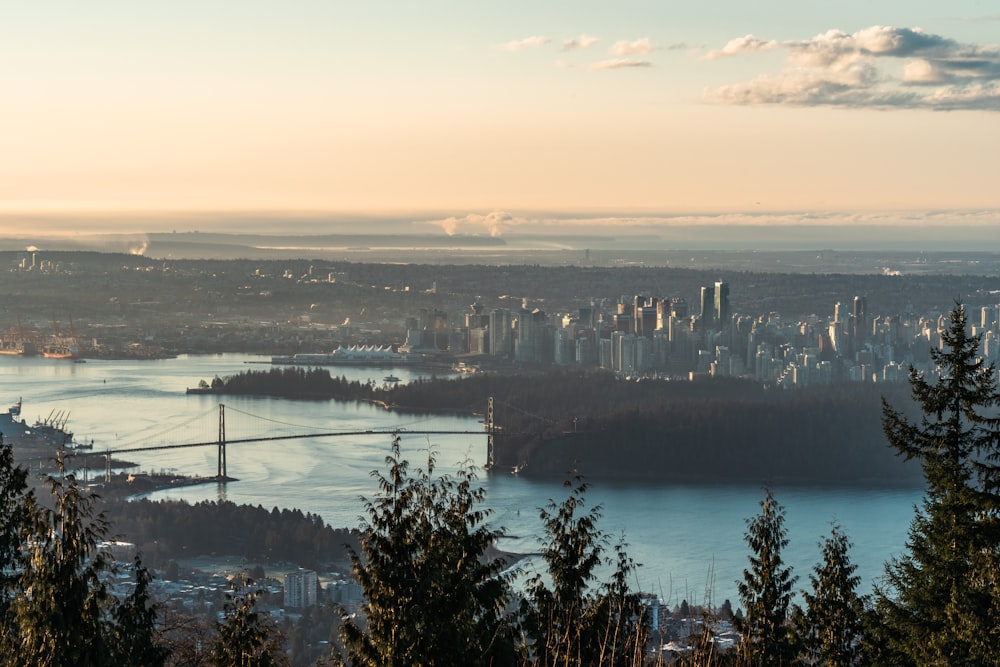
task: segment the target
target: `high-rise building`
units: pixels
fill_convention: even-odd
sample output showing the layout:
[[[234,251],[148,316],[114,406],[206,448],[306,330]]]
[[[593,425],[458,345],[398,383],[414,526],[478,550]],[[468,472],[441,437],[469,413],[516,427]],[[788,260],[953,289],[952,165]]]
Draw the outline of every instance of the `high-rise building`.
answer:
[[[489,329],[486,327],[476,327],[468,330],[468,352],[475,354],[489,354]]]
[[[651,339],[654,333],[657,329],[657,302],[653,298],[650,303],[639,308],[636,314],[636,335]]]
[[[489,326],[489,314],[485,313],[482,305],[478,300],[470,306],[470,312],[465,314],[465,328],[466,336],[465,347],[467,351],[477,353],[486,353],[488,350],[488,338],[486,333]]]
[[[1000,355],[998,352],[998,347],[1000,347],[1000,340],[997,335],[993,330],[987,330],[983,338],[981,344],[983,355],[985,357],[992,362],[997,360]]]
[[[656,305],[656,330],[661,331],[666,331],[668,328],[668,323],[670,316],[670,299],[660,299]]]
[[[590,330],[586,335],[582,335],[577,338],[575,342],[576,346],[576,363],[582,365],[586,365],[590,366],[598,364],[598,349],[594,331]]]
[[[518,362],[531,363],[544,363],[546,359],[546,346],[545,335],[548,330],[546,313],[538,309],[528,310],[526,302],[518,313],[514,357]],[[551,352],[551,343],[549,347]]]
[[[576,342],[573,337],[570,329],[563,327],[555,330],[554,353],[554,363],[557,365],[570,365],[576,362]]]
[[[631,313],[618,313],[613,316],[612,319],[613,326],[615,331],[619,331],[623,333],[633,333],[634,327],[633,317]]]
[[[631,333],[637,335],[641,335],[641,318],[642,308],[646,305],[646,300],[643,296],[637,295],[633,297],[632,305],[633,327]]]
[[[715,360],[717,363],[717,368],[716,375],[727,376],[731,375],[731,357],[729,348],[724,346],[716,346],[715,353]]]
[[[670,315],[673,317],[682,319],[687,318],[689,314],[687,301],[682,297],[675,297],[670,299]]]
[[[858,346],[867,340],[868,329],[867,324],[867,299],[863,296],[855,296],[853,304],[853,325],[854,329],[851,333],[855,342],[855,346]]]
[[[701,320],[703,328],[707,330],[714,326],[715,298],[715,292],[714,287],[702,286],[700,294]]]
[[[300,570],[285,574],[284,604],[285,608],[301,608],[315,606],[317,601],[317,572],[310,570]]]
[[[623,375],[635,375],[640,369],[637,362],[641,361],[641,356],[638,352],[639,343],[640,339],[633,334],[614,331],[612,335],[612,369]]]
[[[714,290],[714,313],[715,325],[720,328],[726,326],[730,319],[729,288],[728,283],[720,280],[715,283]]]
[[[484,328],[488,326],[489,320],[489,315],[483,312],[483,305],[477,301],[470,306],[470,312],[466,313],[465,318],[465,325],[467,329],[480,328]]]
[[[449,343],[449,336],[448,317],[446,312],[435,308],[424,308],[419,310],[419,328],[421,336],[421,346],[430,349],[447,350]]]
[[[506,309],[496,309],[490,312],[489,321],[489,355],[508,359],[512,352],[512,319],[511,312]]]
[[[981,307],[980,320],[980,325],[985,329],[992,328],[997,321],[998,317],[998,310],[996,305],[989,305]]]

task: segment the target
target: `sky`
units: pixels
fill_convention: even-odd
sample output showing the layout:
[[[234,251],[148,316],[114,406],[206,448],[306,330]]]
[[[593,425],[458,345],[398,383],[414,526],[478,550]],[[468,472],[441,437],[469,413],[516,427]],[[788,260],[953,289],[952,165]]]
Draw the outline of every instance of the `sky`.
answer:
[[[908,218],[946,213],[991,225],[1000,224],[1000,4],[984,1],[867,0],[635,1],[452,0],[344,2],[337,0],[212,0],[48,2],[3,2],[0,17],[0,233],[16,215],[257,211],[389,213],[431,216],[445,232],[468,230],[497,233],[497,222],[531,214],[595,216],[610,220],[650,216],[769,220],[842,211],[848,220],[906,210]]]

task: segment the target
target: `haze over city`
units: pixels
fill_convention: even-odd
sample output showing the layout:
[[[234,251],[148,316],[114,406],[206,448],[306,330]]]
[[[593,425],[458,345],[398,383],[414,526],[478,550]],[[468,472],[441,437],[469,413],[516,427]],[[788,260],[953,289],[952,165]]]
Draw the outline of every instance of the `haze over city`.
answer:
[[[1000,15],[978,2],[792,3],[555,3],[196,3],[142,4],[104,0],[83,6],[66,2],[10,4],[1,10],[5,142],[0,161],[0,235],[118,232],[223,231],[312,234],[354,231],[489,236],[634,231],[655,233],[677,227],[751,225],[762,234],[772,226],[935,228],[937,239],[960,227],[970,248],[996,237],[1000,194],[995,185],[1000,99]]]

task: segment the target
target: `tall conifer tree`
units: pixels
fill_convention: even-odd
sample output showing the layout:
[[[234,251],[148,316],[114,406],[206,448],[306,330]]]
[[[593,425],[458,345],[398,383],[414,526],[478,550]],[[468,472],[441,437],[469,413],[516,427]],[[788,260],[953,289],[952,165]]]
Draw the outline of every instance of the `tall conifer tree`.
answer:
[[[808,664],[820,664],[829,667],[847,667],[860,664],[865,614],[864,601],[855,593],[861,579],[856,573],[857,567],[850,559],[849,550],[851,545],[846,535],[836,524],[822,545],[822,562],[816,565],[810,577],[811,591],[802,591],[806,606],[804,619],[806,626],[802,643]]]
[[[217,624],[217,634],[211,647],[209,660],[216,667],[282,667],[288,664],[283,645],[283,640],[272,620],[255,609],[260,590],[246,573],[241,573],[230,581],[230,591],[226,595],[226,601],[222,621]]]
[[[13,664],[46,665],[50,667],[109,664],[111,656],[110,629],[106,606],[112,601],[102,576],[111,566],[106,556],[98,550],[98,542],[107,535],[107,523],[102,514],[95,512],[95,497],[84,493],[72,474],[65,474],[62,459],[57,459],[59,475],[48,479],[54,508],[34,507],[29,530],[25,532],[15,596],[11,604],[9,634],[5,639]]]
[[[611,581],[598,588],[594,587],[597,567],[612,563],[603,557],[607,541],[606,535],[598,526],[602,507],[594,506],[585,511],[586,483],[578,479],[564,483],[570,493],[562,503],[551,502],[539,511],[546,534],[542,556],[547,568],[546,576],[538,573],[527,582],[526,596],[521,605],[522,626],[529,637],[533,664],[539,667],[568,667],[641,664],[646,632],[643,609],[638,596],[631,592],[628,580],[637,565],[628,557],[623,541],[615,547],[616,567]]]
[[[926,482],[925,496],[910,526],[906,553],[887,563],[885,583],[876,590],[878,613],[885,620],[888,646],[897,654],[890,659],[920,665],[992,664],[1000,653],[1000,628],[996,622],[998,607],[998,491],[997,457],[1000,452],[1000,419],[996,416],[1000,401],[995,367],[978,357],[979,339],[969,334],[964,306],[957,303],[941,336],[941,349],[931,349],[931,358],[937,365],[936,379],[931,380],[912,368],[909,374],[913,397],[922,414],[919,424],[911,421],[900,411],[884,403],[882,424],[890,445],[903,457],[920,461]]]
[[[745,664],[755,667],[779,667],[793,664],[797,652],[793,634],[788,622],[792,588],[796,580],[790,568],[784,565],[781,552],[788,545],[787,530],[784,526],[785,509],[775,500],[769,487],[761,504],[761,513],[749,520],[746,541],[751,550],[749,569],[744,570],[743,581],[738,582],[738,589],[745,616],[737,625],[743,636],[740,646],[741,656]]]
[[[27,479],[28,472],[26,468],[15,465],[12,447],[3,441],[3,437],[0,433],[0,623],[0,637],[9,630],[7,612],[16,580],[16,568],[21,551],[26,529],[33,511],[34,495],[28,488]]]
[[[490,555],[488,549],[503,532],[484,525],[489,511],[480,508],[486,492],[476,485],[472,467],[461,468],[455,476],[435,476],[435,454],[429,454],[427,470],[411,472],[408,462],[401,457],[399,437],[394,438],[386,472],[373,471],[380,493],[365,502],[367,518],[362,522],[361,554],[350,551],[354,572],[365,594],[364,626],[347,617],[341,629],[349,664],[356,666],[387,667],[410,665],[480,665],[503,664],[504,658],[513,660],[503,615],[508,589],[503,560]]]
[[[154,576],[143,565],[140,557],[136,555],[133,564],[135,587],[131,593],[114,608],[112,615],[114,626],[111,642],[114,656],[114,663],[119,667],[160,667],[165,664],[169,651],[162,641],[157,629],[158,606],[152,598],[150,586]]]

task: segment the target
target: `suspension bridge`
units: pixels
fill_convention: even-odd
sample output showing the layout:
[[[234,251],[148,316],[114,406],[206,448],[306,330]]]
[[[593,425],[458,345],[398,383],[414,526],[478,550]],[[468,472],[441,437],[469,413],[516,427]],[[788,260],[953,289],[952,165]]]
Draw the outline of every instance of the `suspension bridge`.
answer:
[[[253,437],[227,438],[226,425],[226,407],[223,403],[218,405],[218,437],[210,441],[131,446],[105,450],[103,454],[105,458],[105,480],[110,483],[112,476],[112,457],[116,455],[189,448],[210,447],[217,447],[217,468],[215,479],[221,482],[230,480],[227,473],[227,446],[234,445],[312,438],[331,438],[353,436],[393,436],[403,433],[410,435],[485,435],[487,443],[486,461],[484,469],[489,470],[494,466],[494,446],[496,433],[501,429],[494,424],[494,400],[490,396],[482,430],[415,429],[395,427],[387,427],[358,430],[317,430],[287,434],[262,435]],[[249,417],[258,417],[243,411],[236,411]]]

